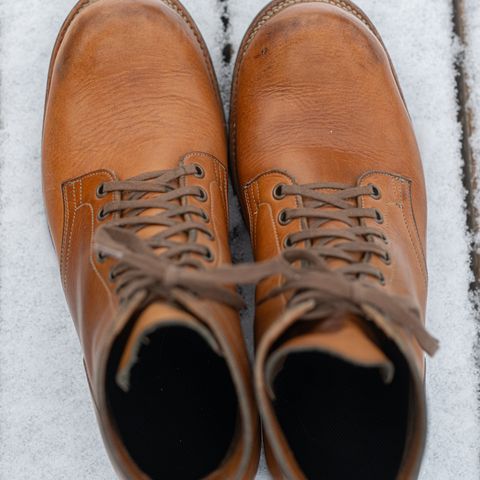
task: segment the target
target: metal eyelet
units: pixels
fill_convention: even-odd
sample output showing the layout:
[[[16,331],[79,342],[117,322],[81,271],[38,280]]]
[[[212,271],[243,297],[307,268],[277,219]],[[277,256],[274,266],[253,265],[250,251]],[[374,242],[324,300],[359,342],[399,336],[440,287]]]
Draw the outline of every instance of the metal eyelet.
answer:
[[[209,262],[213,262],[215,257],[214,256],[214,255],[210,249],[208,249],[207,252],[204,257]]]
[[[208,195],[204,188],[200,188],[200,192],[197,196],[197,197],[200,202],[206,202],[208,198]]]
[[[387,285],[386,284],[386,280],[385,277],[383,273],[380,273],[379,280],[380,284],[383,286]]]
[[[279,200],[285,198],[285,194],[283,191],[283,189],[285,185],[281,183],[278,183],[274,188],[272,194],[274,199]]]
[[[107,194],[104,189],[105,184],[103,183],[101,183],[97,188],[96,193],[96,197],[98,198],[102,198],[106,196]]]
[[[381,212],[377,209],[376,211],[375,209],[375,220],[377,224],[383,224],[384,222],[384,218]]]
[[[201,218],[206,222],[204,223],[208,223],[210,222],[210,218],[208,214],[204,211],[202,210],[201,214]]]
[[[376,200],[380,199],[381,197],[381,193],[380,189],[376,186],[372,184],[368,184],[371,188],[372,192],[371,197]]]
[[[194,165],[195,169],[195,177],[200,178],[204,178],[205,176],[205,172],[203,168],[198,164],[196,164]]]
[[[113,283],[116,279],[116,274],[115,276],[112,270],[109,273],[109,281]]]
[[[291,222],[291,218],[290,220],[287,215],[287,211],[284,209],[279,213],[278,220],[281,226],[282,225],[287,225]]]
[[[284,240],[284,247],[287,248],[291,248],[293,245],[293,243],[290,236],[286,236]]]
[[[101,252],[97,252],[96,255],[96,259],[98,263],[104,263],[106,259],[106,256]]]
[[[101,221],[105,220],[108,216],[110,214],[106,213],[105,212],[103,208],[99,210],[97,217],[98,220]]]
[[[391,257],[389,252],[386,252],[382,259],[383,261],[386,265],[390,265],[391,263]]]

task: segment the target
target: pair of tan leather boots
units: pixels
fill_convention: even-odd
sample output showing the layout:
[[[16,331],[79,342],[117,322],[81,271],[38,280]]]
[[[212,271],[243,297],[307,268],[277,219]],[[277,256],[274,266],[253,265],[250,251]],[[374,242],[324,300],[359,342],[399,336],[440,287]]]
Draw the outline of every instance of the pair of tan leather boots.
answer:
[[[105,443],[119,476],[128,479],[254,479],[260,453],[260,415],[268,464],[274,479],[413,479],[418,475],[425,438],[424,351],[433,354],[438,344],[423,328],[427,288],[425,256],[426,204],[422,165],[406,106],[388,55],[378,33],[365,14],[347,0],[275,0],[256,17],[240,48],[234,77],[230,119],[230,167],[250,234],[257,264],[230,266],[228,223],[228,144],[222,105],[208,50],[191,17],[176,0],[81,0],[66,20],[54,49],[49,76],[44,129],[43,178],[46,207],[53,242],[59,258],[64,289],[84,351],[86,370]],[[238,314],[241,303],[234,287],[239,283],[257,283],[256,352],[252,377]]]

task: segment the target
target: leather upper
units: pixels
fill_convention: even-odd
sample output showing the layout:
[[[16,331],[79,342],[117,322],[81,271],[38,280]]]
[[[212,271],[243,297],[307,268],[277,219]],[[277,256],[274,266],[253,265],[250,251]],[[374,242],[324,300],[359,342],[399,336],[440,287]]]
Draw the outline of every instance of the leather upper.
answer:
[[[51,234],[61,267],[62,282],[71,312],[84,349],[87,372],[106,445],[121,478],[147,478],[133,463],[118,437],[109,415],[105,394],[106,362],[114,340],[135,312],[137,298],[125,305],[120,303],[109,273],[115,260],[99,258],[92,247],[96,230],[110,219],[102,217],[102,207],[113,200],[119,200],[118,193],[100,194],[102,182],[127,179],[146,172],[176,168],[183,165],[199,165],[204,173],[201,178],[189,176],[185,181],[199,186],[207,192],[206,199],[188,199],[206,211],[214,238],[199,232],[198,242],[212,250],[212,261],[204,260],[205,267],[210,268],[230,262],[228,238],[227,147],[224,117],[216,80],[205,44],[192,20],[178,2],[170,0],[81,0],[64,23],[54,50],[49,77],[45,113],[43,144],[43,184],[46,208]],[[195,317],[167,304],[157,303],[144,313],[139,324],[151,327],[172,319],[183,324],[194,324],[216,345],[230,368],[239,399],[240,417],[238,437],[222,467],[208,478],[252,478],[259,455],[258,423],[250,383],[249,365],[237,313],[225,306],[212,302],[204,302],[201,307],[209,312],[208,325],[200,325]]]
[[[372,264],[382,272],[385,282],[372,281],[374,286],[389,294],[405,296],[415,304],[424,319],[427,291],[427,276],[425,256],[427,215],[425,186],[421,160],[411,122],[392,64],[378,33],[365,15],[350,2],[318,0],[285,2],[277,0],[271,3],[259,14],[246,34],[238,55],[231,104],[231,147],[237,187],[251,236],[256,261],[275,257],[288,247],[288,238],[291,234],[309,228],[301,219],[281,222],[282,211],[303,206],[299,197],[275,195],[278,184],[307,184],[326,182],[355,186],[375,185],[380,191],[379,198],[364,197],[359,200],[359,207],[378,209],[382,216],[380,221],[365,218],[363,225],[380,228],[388,240],[389,259],[372,258]],[[268,361],[286,330],[303,312],[285,311],[289,296],[279,295],[257,306],[255,327],[257,346],[255,383],[266,434],[269,465],[276,478],[304,478],[275,420],[268,391]],[[393,336],[407,358],[412,371],[418,403],[413,414],[417,428],[414,432],[399,478],[412,478],[418,470],[425,434],[425,416],[421,377],[423,373],[423,353],[413,338],[397,331]],[[257,289],[257,298],[261,299],[283,281],[279,276],[263,282]],[[345,348],[337,340],[336,349]],[[372,351],[372,359],[380,354]],[[327,228],[336,228],[332,221]],[[303,243],[296,248],[306,248]]]
[[[232,146],[238,183],[252,236],[257,261],[275,256],[284,248],[284,239],[290,233],[299,230],[299,221],[279,226],[278,215],[282,209],[292,207],[292,197],[278,200],[273,197],[273,188],[280,183],[337,182],[352,185],[376,184],[380,189],[382,197],[378,200],[364,199],[365,206],[380,207],[384,218],[382,228],[390,239],[392,264],[386,268],[382,264],[387,280],[385,288],[397,293],[413,295],[424,310],[427,281],[425,255],[426,220],[426,195],[421,159],[409,116],[387,54],[379,39],[360,19],[339,7],[322,1],[297,3],[277,11],[254,35],[246,36],[249,40],[240,53],[232,105]]]

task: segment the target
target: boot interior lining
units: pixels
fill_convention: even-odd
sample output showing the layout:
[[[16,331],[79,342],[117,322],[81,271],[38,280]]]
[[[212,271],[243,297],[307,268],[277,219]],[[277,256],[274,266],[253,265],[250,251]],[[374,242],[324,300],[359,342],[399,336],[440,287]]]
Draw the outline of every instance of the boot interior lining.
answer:
[[[126,392],[119,388],[115,380],[116,369],[126,338],[118,338],[109,360],[106,384],[108,401],[113,419],[129,454],[141,470],[153,479],[168,479],[197,480],[216,470],[225,458],[234,439],[238,410],[237,396],[225,360],[216,354],[202,337],[191,329],[180,327],[160,328],[149,336],[149,341],[140,350],[137,362],[131,371],[130,390]]]
[[[393,480],[397,478],[406,443],[410,392],[408,368],[400,354],[394,363],[396,368],[394,381],[388,385],[384,383],[377,369],[359,367],[321,352],[301,352],[289,355],[282,370],[275,379],[274,388],[276,399],[274,406],[281,427],[301,469],[309,480],[348,480],[352,478],[360,480]]]

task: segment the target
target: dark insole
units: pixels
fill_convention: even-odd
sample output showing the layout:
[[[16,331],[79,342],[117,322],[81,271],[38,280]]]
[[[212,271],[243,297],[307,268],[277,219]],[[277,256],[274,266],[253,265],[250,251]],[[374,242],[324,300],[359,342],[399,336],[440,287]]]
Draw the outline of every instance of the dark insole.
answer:
[[[132,370],[130,392],[123,392],[115,382],[116,369],[124,341],[120,340],[110,358],[107,379],[107,394],[113,417],[127,450],[140,469],[154,479],[183,480],[197,480],[217,469],[224,459],[233,440],[236,424],[238,407],[237,398],[228,368],[223,358],[215,354],[205,340],[191,329],[179,327],[160,328],[149,336],[149,343],[140,349],[138,361]]]
[[[362,368],[318,352],[300,352],[289,356],[274,383],[276,398],[274,406],[281,426],[299,465],[309,480],[396,480],[405,447],[409,394],[407,368],[397,363],[394,382],[387,386],[381,378],[378,369]]]

